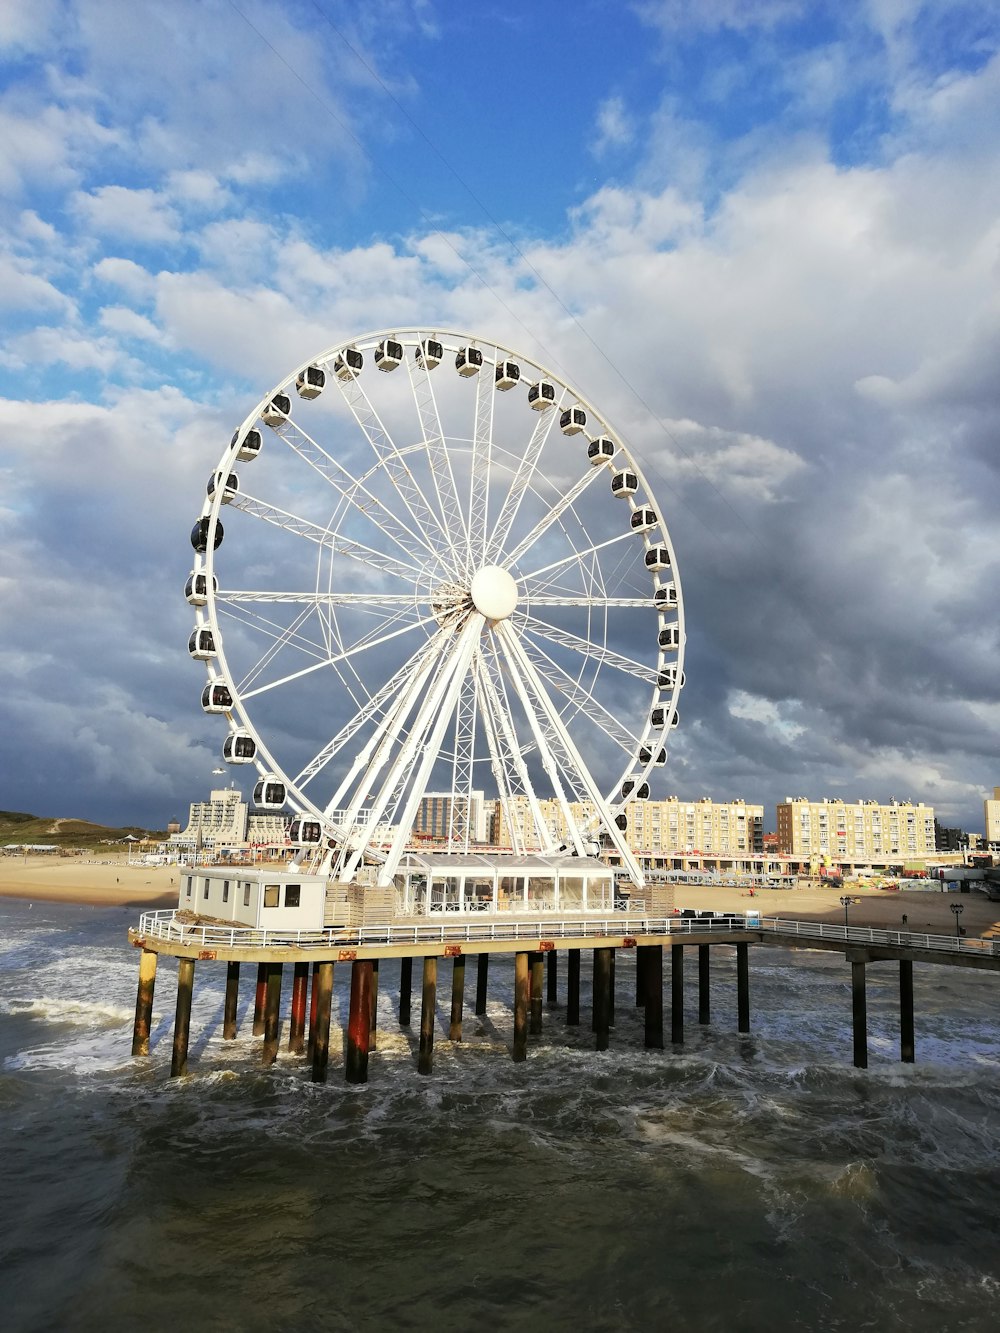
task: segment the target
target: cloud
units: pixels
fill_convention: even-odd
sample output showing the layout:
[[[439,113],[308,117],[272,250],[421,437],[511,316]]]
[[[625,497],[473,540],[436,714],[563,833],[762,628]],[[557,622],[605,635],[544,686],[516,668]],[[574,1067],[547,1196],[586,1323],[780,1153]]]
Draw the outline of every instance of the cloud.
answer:
[[[173,244],[180,240],[180,220],[175,208],[152,189],[131,189],[115,185],[107,185],[90,192],[77,194],[71,202],[88,228],[102,235],[148,244]]]
[[[634,138],[635,130],[622,98],[617,95],[606,99],[599,104],[596,117],[596,139],[591,150],[596,158],[602,158],[610,151],[626,147],[631,144]]]

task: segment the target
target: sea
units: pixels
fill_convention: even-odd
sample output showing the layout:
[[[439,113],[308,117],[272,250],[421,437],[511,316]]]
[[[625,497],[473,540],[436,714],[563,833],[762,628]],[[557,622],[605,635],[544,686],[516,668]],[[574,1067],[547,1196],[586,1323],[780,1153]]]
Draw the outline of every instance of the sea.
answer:
[[[523,1065],[511,1061],[513,961],[493,959],[487,1015],[471,1013],[476,965],[470,960],[463,1042],[448,1042],[450,964],[440,964],[434,1074],[417,1074],[414,1029],[398,1027],[398,964],[381,964],[377,1045],[366,1086],[346,1085],[339,1032],[346,1020],[349,967],[336,967],[329,1083],[313,1085],[306,1062],[283,1051],[267,1069],[251,1031],[254,969],[244,967],[238,1039],[221,1040],[224,965],[197,965],[188,1076],[168,1078],[176,970],[168,958],[159,963],[150,1058],[130,1057],[138,956],[126,941],[130,910],[0,901],[0,1327],[19,1330],[521,1330],[996,1330],[1000,1325],[1000,976],[944,967],[914,968],[917,1063],[899,1064],[897,970],[890,964],[869,967],[870,1068],[852,1068],[849,967],[839,955],[764,947],[750,949],[752,1034],[736,1034],[735,950],[713,948],[712,1024],[698,1025],[696,968],[689,967],[685,1044],[671,1048],[667,983],[666,1050],[645,1051],[631,954],[619,954],[611,1049],[595,1053],[589,1021],[589,964],[584,954],[581,1028],[567,1028],[562,1003],[548,1009]],[[419,969],[414,969],[414,1025],[419,1025]]]

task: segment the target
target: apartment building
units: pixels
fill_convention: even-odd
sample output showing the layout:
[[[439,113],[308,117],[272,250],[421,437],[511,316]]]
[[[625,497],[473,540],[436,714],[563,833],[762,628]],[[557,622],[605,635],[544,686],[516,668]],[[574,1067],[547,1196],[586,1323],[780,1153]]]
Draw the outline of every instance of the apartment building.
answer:
[[[993,798],[987,798],[984,802],[985,840],[987,845],[1000,844],[1000,787],[993,787]]]
[[[440,840],[446,840],[452,836],[464,838],[465,811],[465,798],[454,798],[450,792],[425,792],[419,803],[413,826],[413,833]],[[485,842],[489,835],[487,802],[483,790],[474,790],[469,795],[469,812],[470,836],[473,841]]]
[[[626,838],[633,851],[699,853],[713,855],[747,855],[763,852],[763,806],[749,805],[742,799],[717,803],[706,797],[693,801],[683,801],[674,796],[664,800],[634,800],[625,807]],[[538,802],[544,824],[555,843],[569,842],[569,831],[559,803],[551,798]],[[522,796],[510,801],[510,815],[524,844],[530,846],[536,843],[535,825],[527,798]],[[497,801],[492,840],[497,847],[515,846],[504,805]],[[594,815],[591,802],[570,804],[570,811],[578,824],[586,825]]]
[[[834,797],[811,802],[807,797],[789,797],[777,806],[777,830],[780,852],[806,860],[827,857],[834,861],[883,860],[898,857],[901,861],[917,859],[935,852],[934,808],[921,802],[891,800],[887,805],[870,799],[849,803]]]

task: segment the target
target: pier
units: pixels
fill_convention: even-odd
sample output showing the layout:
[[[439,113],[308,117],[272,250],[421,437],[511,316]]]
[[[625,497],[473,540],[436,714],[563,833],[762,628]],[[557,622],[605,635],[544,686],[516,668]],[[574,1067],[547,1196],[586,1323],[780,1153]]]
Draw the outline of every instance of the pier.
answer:
[[[329,1056],[332,987],[335,967],[350,965],[350,1003],[345,1038],[345,1078],[352,1083],[366,1083],[377,1040],[376,1013],[380,961],[400,962],[398,1020],[402,1029],[410,1026],[414,959],[421,960],[418,1071],[429,1076],[433,1071],[437,985],[451,977],[449,1040],[461,1042],[468,958],[476,959],[475,1013],[484,1014],[490,963],[512,956],[513,1061],[524,1061],[543,1024],[543,992],[550,1008],[558,1001],[559,954],[565,954],[565,1025],[580,1024],[581,957],[592,953],[592,1026],[595,1050],[609,1050],[616,1003],[615,958],[619,951],[634,952],[636,964],[635,1005],[643,1010],[644,1046],[651,1050],[664,1050],[664,949],[669,950],[670,1047],[684,1043],[685,950],[697,950],[698,1024],[711,1023],[711,949],[721,945],[735,948],[737,983],[736,1034],[751,1032],[751,949],[819,949],[839,953],[850,963],[853,1064],[868,1067],[867,968],[884,964],[898,965],[900,1061],[913,1063],[916,1053],[913,963],[1000,972],[1000,941],[835,925],[779,918],[704,917],[640,917],[499,919],[433,922],[426,920],[322,931],[267,931],[197,923],[169,910],[144,914],[128,936],[140,957],[132,1054],[147,1057],[158,956],[178,959],[177,993],[170,1074],[185,1075],[196,965],[226,965],[223,1039],[234,1039],[241,963],[255,964],[254,1034],[262,1037],[261,1063],[272,1064],[280,1057],[279,1015],[285,963],[293,970],[287,1053],[310,1060],[313,1081],[326,1082]]]

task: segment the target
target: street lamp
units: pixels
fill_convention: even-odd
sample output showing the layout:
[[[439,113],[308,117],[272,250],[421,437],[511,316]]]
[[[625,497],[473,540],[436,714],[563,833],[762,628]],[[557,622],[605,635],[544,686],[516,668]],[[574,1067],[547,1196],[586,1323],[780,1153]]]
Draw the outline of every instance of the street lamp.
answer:
[[[964,905],[960,903],[951,903],[950,908],[955,915],[956,929],[956,936],[960,937],[962,932],[959,922],[960,916],[964,910]]]
[[[850,896],[845,895],[840,897],[840,902],[844,909],[845,917],[845,929],[849,927],[848,910],[852,900]]]

